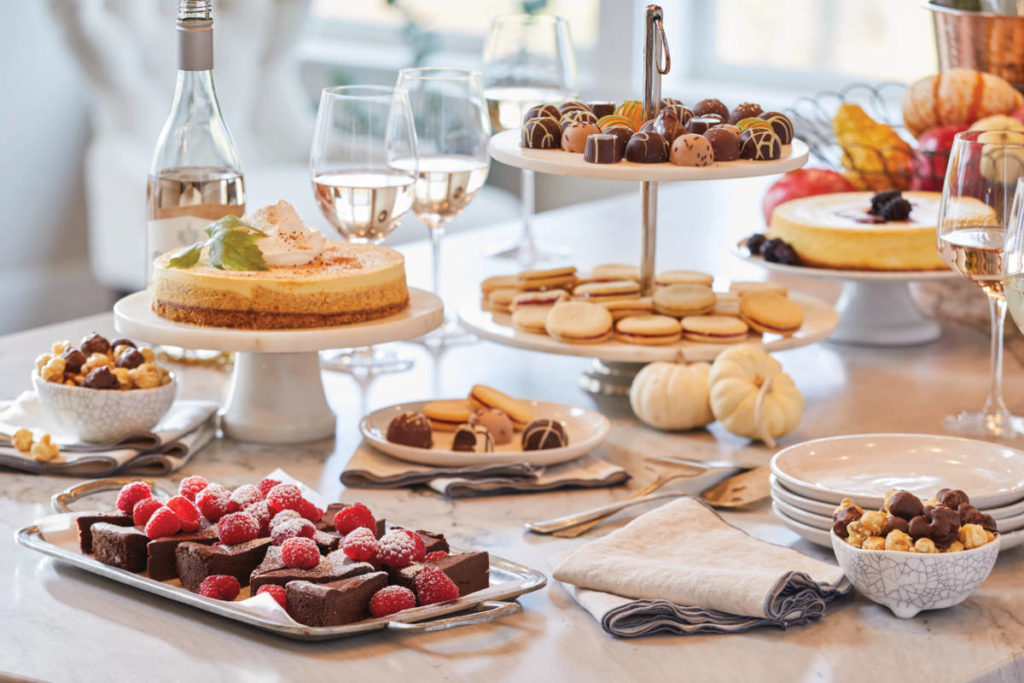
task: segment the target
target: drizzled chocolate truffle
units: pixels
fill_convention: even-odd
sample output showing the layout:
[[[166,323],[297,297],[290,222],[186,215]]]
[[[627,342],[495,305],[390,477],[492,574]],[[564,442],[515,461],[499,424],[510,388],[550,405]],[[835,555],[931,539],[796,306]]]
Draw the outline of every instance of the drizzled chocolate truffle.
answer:
[[[556,121],[561,118],[561,113],[556,106],[549,104],[543,104],[541,105],[537,105],[529,109],[524,116],[523,119],[524,124],[528,121],[534,118],[546,117],[555,119]]]
[[[794,127],[792,121],[784,114],[777,112],[767,112],[759,115],[759,118],[766,121],[771,124],[773,130],[779,137],[782,144],[790,144],[794,136]]]
[[[564,115],[567,111],[578,110],[590,111],[588,107],[584,103],[577,101],[568,101],[559,106],[558,109],[561,115]]]
[[[671,104],[663,107],[659,114],[663,113],[667,111],[672,111],[681,124],[685,126],[694,115],[692,110],[680,104]]]
[[[467,423],[459,426],[454,433],[452,450],[460,452],[486,453],[494,451],[494,442],[489,430],[485,426],[477,424],[475,425]]]
[[[700,101],[692,107],[695,116],[701,117],[710,114],[718,115],[723,122],[728,119],[730,113],[726,105],[719,100],[714,98],[709,98]]]
[[[668,160],[668,145],[665,139],[661,134],[651,131],[642,131],[632,135],[625,149],[625,158],[629,161],[640,163],[660,163]]]
[[[687,132],[684,123],[680,121],[677,114],[674,109],[666,109],[661,111],[655,119],[652,127],[654,131],[661,134],[669,144],[678,136]]]
[[[745,118],[755,117],[760,115],[763,111],[762,107],[758,104],[752,103],[741,103],[734,108],[727,118],[728,122],[734,124]]]
[[[433,445],[432,432],[429,421],[426,416],[418,412],[408,411],[399,414],[391,420],[387,428],[386,439],[391,442],[412,447],[430,449]]]
[[[552,118],[542,117],[530,119],[523,125],[521,143],[523,147],[535,149],[557,149],[561,142],[562,130],[558,121]]]
[[[560,448],[568,445],[568,437],[564,426],[559,421],[548,419],[537,419],[528,425],[522,436],[522,448],[527,451]]]
[[[594,123],[576,122],[578,123],[571,123],[563,129],[562,136],[561,146],[564,151],[574,153],[584,153],[586,146],[587,138],[592,135],[601,133],[599,129]]]
[[[769,128],[750,128],[742,132],[740,139],[740,156],[745,159],[760,160],[771,160],[778,159],[781,154],[781,143],[779,137]]]
[[[559,120],[560,124],[565,128],[570,124],[579,122],[596,124],[598,119],[594,114],[588,110],[571,110],[564,113]]]

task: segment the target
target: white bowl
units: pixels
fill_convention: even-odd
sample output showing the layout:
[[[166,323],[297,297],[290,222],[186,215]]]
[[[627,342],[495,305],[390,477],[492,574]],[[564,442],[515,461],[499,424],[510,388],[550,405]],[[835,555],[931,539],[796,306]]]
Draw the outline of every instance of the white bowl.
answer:
[[[846,576],[865,597],[890,609],[899,618],[911,618],[921,611],[951,607],[964,601],[988,576],[996,560],[1000,548],[1001,536],[978,548],[955,553],[928,554],[885,550],[874,551],[858,549],[830,532],[832,546],[837,560]]]
[[[172,373],[170,383],[150,389],[114,390],[100,390],[47,382],[33,372],[32,381],[39,400],[52,419],[63,429],[76,435],[83,442],[113,442],[130,435],[149,432],[170,409],[176,395],[177,381]]]

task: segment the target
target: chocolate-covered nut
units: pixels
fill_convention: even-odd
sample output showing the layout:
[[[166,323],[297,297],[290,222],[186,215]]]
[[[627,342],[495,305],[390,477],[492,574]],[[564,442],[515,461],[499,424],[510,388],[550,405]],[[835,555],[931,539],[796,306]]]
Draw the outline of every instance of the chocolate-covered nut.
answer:
[[[955,510],[962,504],[970,502],[969,498],[964,491],[957,489],[942,488],[937,492],[936,497],[940,504]]]
[[[700,101],[692,108],[695,116],[701,117],[710,114],[717,114],[724,122],[729,116],[729,111],[725,104],[719,100],[714,98],[709,98]]]
[[[984,530],[995,533],[999,530],[997,524],[992,515],[985,513],[981,513],[977,523],[981,525]]]
[[[110,346],[113,350],[120,346],[127,346],[137,348],[137,346],[134,342],[129,339],[125,338],[120,338],[110,342]]]
[[[845,539],[848,538],[849,534],[847,527],[847,524],[837,520],[834,523],[832,529],[835,534],[841,538]]]
[[[80,349],[70,348],[61,355],[65,362],[65,372],[78,373],[88,358]]]
[[[745,118],[756,117],[760,115],[763,111],[762,107],[758,104],[752,103],[741,103],[734,108],[728,117],[728,122],[734,124]]]
[[[883,529],[882,536],[887,536],[892,530],[898,530],[904,533],[909,533],[909,529],[908,520],[890,515],[886,519],[886,523]]]
[[[101,366],[91,371],[86,377],[82,385],[87,388],[103,390],[118,389],[120,385],[117,378],[107,366]]]
[[[942,549],[946,549],[955,542],[959,540],[958,529],[954,529],[947,534],[933,537],[933,540],[937,548]]]
[[[140,351],[134,348],[129,348],[121,353],[115,362],[116,367],[130,369],[136,368],[144,363],[145,359]]]
[[[842,522],[844,525],[861,518],[863,513],[860,508],[852,505],[838,510],[833,514],[833,520]]]
[[[91,335],[84,338],[80,344],[80,349],[87,357],[94,353],[106,353],[110,350],[111,346],[108,340],[96,332]]]
[[[955,533],[960,525],[960,519],[957,511],[944,505],[933,506],[925,506],[925,516],[930,519],[931,525],[931,535],[938,545],[939,538],[944,537],[951,533]]]
[[[924,513],[924,507],[922,501],[915,495],[905,490],[901,490],[894,493],[891,498],[889,504],[889,514],[908,520]]]

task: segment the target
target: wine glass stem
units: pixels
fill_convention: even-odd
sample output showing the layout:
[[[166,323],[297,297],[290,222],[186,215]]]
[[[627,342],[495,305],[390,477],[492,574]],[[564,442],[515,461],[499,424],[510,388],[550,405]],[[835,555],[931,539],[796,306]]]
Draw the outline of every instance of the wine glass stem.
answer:
[[[984,407],[984,413],[988,415],[1003,414],[1007,413],[1007,409],[1003,400],[1002,389],[1003,361],[1003,336],[1007,306],[1005,298],[989,296],[989,301],[991,324],[991,358],[990,363],[991,373],[989,394]]]
[[[445,229],[443,225],[430,228],[429,232],[432,250],[431,269],[431,279],[433,292],[440,297],[441,295],[441,247]]]
[[[520,246],[523,262],[531,262],[535,251],[535,245],[532,225],[532,221],[535,205],[535,173],[531,170],[524,169],[522,173],[520,198],[521,202],[522,231],[520,241]]]

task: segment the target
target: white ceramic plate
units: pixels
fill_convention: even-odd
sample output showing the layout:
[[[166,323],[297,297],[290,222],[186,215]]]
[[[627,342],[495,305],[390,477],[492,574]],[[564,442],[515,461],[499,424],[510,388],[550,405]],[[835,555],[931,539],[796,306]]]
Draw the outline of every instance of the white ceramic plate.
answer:
[[[766,261],[763,257],[750,255],[745,246],[747,238],[743,238],[732,249],[733,256],[767,270],[786,274],[819,279],[867,282],[907,282],[939,280],[957,278],[958,274],[950,270],[920,271],[883,271],[831,269],[797,265],[790,265]]]
[[[565,426],[570,445],[562,448],[531,451],[522,451],[520,441],[521,433],[517,432],[510,443],[496,447],[494,453],[468,453],[449,450],[454,434],[449,432],[434,431],[434,449],[415,448],[389,442],[385,437],[388,425],[393,417],[404,411],[419,411],[430,401],[419,401],[395,405],[374,411],[360,421],[360,431],[371,444],[388,455],[411,462],[437,466],[460,466],[517,463],[544,466],[567,462],[587,453],[601,445],[607,437],[610,430],[610,422],[601,414],[584,408],[543,401],[525,401],[532,407],[535,419],[546,418],[560,420]]]
[[[948,436],[904,434],[865,434],[812,440],[788,447],[775,454],[771,461],[771,471],[785,488],[818,501],[835,503],[847,497],[863,507],[876,509],[882,506],[885,492],[894,488],[906,489],[923,498],[931,497],[939,489],[946,487],[961,489],[968,493],[973,504],[982,509],[1006,505],[1024,499],[1024,452],[1000,444]]]

